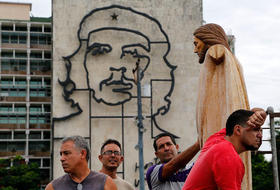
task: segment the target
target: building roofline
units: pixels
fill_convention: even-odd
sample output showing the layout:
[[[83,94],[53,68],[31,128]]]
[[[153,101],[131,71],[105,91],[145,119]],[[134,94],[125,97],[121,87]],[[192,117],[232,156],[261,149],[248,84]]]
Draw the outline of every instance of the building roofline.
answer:
[[[38,23],[36,22],[41,23],[51,23],[52,21],[52,17],[30,17],[30,20],[24,20],[8,19],[0,19],[0,22],[24,22],[25,24],[25,22]]]
[[[5,4],[3,3],[8,4],[17,4],[26,5],[30,5],[30,12],[32,9],[32,3],[24,2],[12,2],[4,1],[0,1],[0,4]]]
[[[52,17],[30,17],[30,22],[50,22],[51,24],[52,20]]]

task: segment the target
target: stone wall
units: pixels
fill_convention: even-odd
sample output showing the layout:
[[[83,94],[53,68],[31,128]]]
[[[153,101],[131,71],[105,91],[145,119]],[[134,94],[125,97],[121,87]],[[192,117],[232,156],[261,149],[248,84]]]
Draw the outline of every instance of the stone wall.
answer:
[[[148,166],[150,162],[154,162],[153,137],[161,132],[156,126],[181,138],[177,139],[181,151],[196,141],[197,136],[195,124],[195,113],[197,89],[198,85],[199,67],[197,57],[193,52],[192,32],[202,24],[202,1],[190,0],[175,1],[171,0],[134,0],[124,1],[110,0],[106,1],[102,0],[53,0],[53,115],[56,119],[54,123],[53,176],[55,178],[63,174],[59,158],[59,149],[61,139],[66,136],[79,135],[86,137],[91,145],[91,168],[98,171],[101,167],[98,157],[102,143],[110,137],[119,140],[122,144],[124,152],[124,163],[119,169],[121,175],[132,184],[137,184],[139,171],[135,167],[138,162],[138,152],[135,148],[138,142],[138,130],[136,125],[137,107],[137,89],[134,82],[135,76],[132,71],[138,62],[143,74],[142,85],[142,99],[145,131],[144,136],[144,163]],[[71,102],[64,99],[63,92],[68,100],[73,100],[75,104],[71,108]],[[58,80],[66,82],[59,85]],[[151,118],[151,114],[155,118],[155,122]],[[68,65],[68,76],[66,69]]]

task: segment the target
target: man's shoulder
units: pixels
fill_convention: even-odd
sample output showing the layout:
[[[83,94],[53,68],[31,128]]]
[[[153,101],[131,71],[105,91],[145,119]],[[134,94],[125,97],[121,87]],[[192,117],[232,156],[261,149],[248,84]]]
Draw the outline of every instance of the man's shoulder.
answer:
[[[212,146],[209,150],[209,154],[214,156],[216,160],[217,159],[221,159],[220,158],[224,159],[224,158],[228,157],[232,159],[234,159],[234,157],[232,156],[238,155],[235,150],[231,142],[228,141],[224,139],[224,140]]]
[[[152,183],[156,181],[158,182],[159,178],[158,178],[159,176],[158,175],[160,171],[160,168],[162,168],[163,164],[154,164],[156,165],[152,165],[151,168],[150,166],[146,174],[146,178],[148,186],[149,186],[149,189],[152,189]]]
[[[89,186],[90,187],[94,189],[104,189],[106,184],[109,185],[110,185],[110,181],[107,181],[107,177],[109,179],[107,175],[103,173],[95,171],[93,171],[91,170],[89,175],[84,179],[82,183],[85,183],[86,182]],[[112,179],[111,178],[111,183],[113,183]]]
[[[147,181],[150,181],[152,177],[153,177],[157,176],[159,181],[164,181],[166,180],[162,179],[161,174],[162,176],[162,170],[164,166],[164,164],[156,164],[158,165],[154,165],[149,168],[146,174],[146,177]],[[188,164],[183,168],[181,168],[177,173],[171,174],[173,175],[168,178],[177,178],[183,176],[187,176],[191,170],[194,164],[192,163],[193,164]]]
[[[218,144],[224,141],[225,140],[224,138],[226,135],[226,129],[224,128],[222,129],[218,132],[217,132],[209,137],[205,143],[202,149],[203,152],[207,150],[213,146]]]
[[[133,190],[135,189],[130,183],[123,179],[118,176],[116,177],[118,178],[114,179],[113,180],[116,184],[119,190],[120,189],[129,190]]]
[[[72,181],[69,175],[70,174],[64,174],[64,175],[59,177],[55,179],[50,182],[52,184],[52,188],[55,189],[60,189],[62,190],[70,184],[71,184]]]
[[[105,177],[106,179],[107,175],[101,172],[93,171],[91,169],[89,176],[92,177],[100,176],[101,177]]]
[[[147,171],[146,176],[152,175],[151,174],[154,170],[158,170],[165,164],[157,164],[150,166]]]
[[[101,182],[105,184],[106,180],[108,176],[105,174],[100,172],[94,171],[91,170],[90,174],[89,175],[86,179],[90,181],[96,181]]]
[[[225,139],[224,139],[219,142],[214,146],[212,146],[216,149],[224,150],[228,150],[229,148],[233,148],[233,144]]]
[[[51,182],[53,185],[57,183],[61,183],[61,181],[69,180],[70,179],[69,174],[65,174],[61,176],[51,181]]]

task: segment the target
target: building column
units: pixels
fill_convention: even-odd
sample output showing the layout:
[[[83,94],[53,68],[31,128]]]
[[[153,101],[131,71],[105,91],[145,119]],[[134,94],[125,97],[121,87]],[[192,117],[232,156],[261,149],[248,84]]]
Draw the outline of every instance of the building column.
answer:
[[[1,54],[2,46],[2,24],[0,21],[0,56]],[[0,57],[0,74],[2,70],[1,71],[2,66],[1,68],[2,62],[2,57],[1,55]],[[0,78],[1,80],[1,75]]]
[[[25,154],[25,160],[26,162],[30,160],[28,158],[29,156],[29,143],[28,145],[29,141],[29,136],[30,132],[29,127],[29,118],[30,108],[30,104],[28,101],[26,104],[26,129],[25,133],[26,135],[26,139]]]

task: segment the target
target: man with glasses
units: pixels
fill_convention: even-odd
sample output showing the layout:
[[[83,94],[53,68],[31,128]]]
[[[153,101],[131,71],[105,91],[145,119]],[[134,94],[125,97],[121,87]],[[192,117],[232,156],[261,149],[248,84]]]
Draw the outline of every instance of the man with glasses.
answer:
[[[99,159],[102,164],[102,167],[100,171],[101,172],[111,177],[117,186],[118,190],[134,190],[134,187],[126,181],[121,178],[117,175],[117,169],[124,159],[121,152],[121,147],[120,143],[116,140],[112,139],[107,139],[103,144],[100,152]]]
[[[62,144],[60,150],[61,161],[63,169],[66,174],[54,180],[47,185],[46,190],[92,190],[90,189],[99,190],[117,190],[117,188],[111,177],[105,175],[101,173],[90,170],[88,166],[88,161],[90,158],[90,150],[87,141],[83,137],[79,136],[72,136],[63,139]]]

